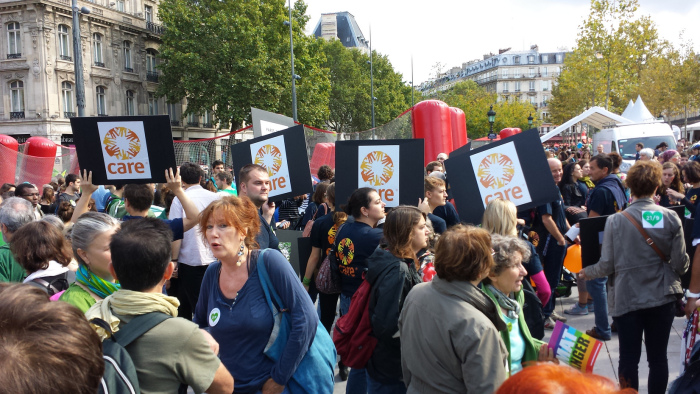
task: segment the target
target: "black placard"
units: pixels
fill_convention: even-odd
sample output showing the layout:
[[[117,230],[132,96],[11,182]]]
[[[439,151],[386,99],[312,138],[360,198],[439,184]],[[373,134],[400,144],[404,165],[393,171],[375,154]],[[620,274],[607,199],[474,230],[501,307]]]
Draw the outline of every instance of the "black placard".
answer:
[[[151,116],[82,117],[71,118],[70,120],[76,152],[81,170],[92,171],[92,183],[99,185],[121,183],[165,183],[165,169],[176,168],[176,163],[170,121],[167,115]],[[115,138],[111,130],[120,124],[126,126],[125,134]],[[100,127],[110,129],[110,138],[101,137]],[[144,171],[147,166],[150,171],[150,177],[144,177],[138,171]],[[143,134],[138,127],[138,123],[142,124]],[[133,130],[129,129],[132,125],[137,125]]]
[[[496,142],[468,151],[463,147],[452,153],[449,159],[445,161],[446,170],[448,174],[452,192],[456,203],[456,207],[463,222],[475,224],[480,224],[485,209],[477,182],[476,172],[473,167],[471,157],[485,151],[494,150],[503,145],[513,143],[520,163],[513,162],[514,167],[520,167],[532,201],[515,206],[521,211],[554,201],[559,197],[559,190],[553,180],[546,157],[536,130],[530,130]]]
[[[469,141],[469,142],[461,147],[456,149],[449,154],[448,158],[453,158],[470,152],[471,150],[471,141]]]
[[[245,165],[257,162],[267,168],[263,161],[264,157],[258,155],[261,148],[256,150],[255,155],[250,148],[269,140],[276,139],[268,142],[276,147],[280,154],[281,163],[278,172],[274,169],[268,169],[268,173],[272,173],[271,178],[271,188],[269,194],[270,200],[277,201],[312,192],[313,188],[310,172],[303,126],[299,125],[274,133],[236,144],[231,146],[231,154],[238,190],[240,190],[240,178],[238,174]],[[279,194],[274,191],[280,189],[281,178],[285,178],[283,184],[289,186],[290,190]],[[285,147],[277,147],[275,141],[280,141],[281,136]],[[287,168],[289,179],[285,179],[287,175],[283,173],[285,163]]]
[[[580,231],[582,267],[584,268],[595,264],[599,261],[601,254],[601,249],[603,240],[602,235],[604,231],[607,219],[610,215],[582,219],[579,221]]]
[[[424,152],[424,139],[413,139],[411,140],[368,140],[340,141],[336,142],[335,168],[336,172],[336,209],[345,204],[352,193],[359,188],[367,186],[358,182],[360,162],[364,159],[359,157],[359,147],[399,145],[399,163],[392,164],[399,167],[399,189],[398,204],[393,204],[382,196],[388,207],[396,205],[417,205],[419,198],[423,198],[424,180],[424,170],[423,166]],[[370,186],[378,190],[383,188],[379,185]]]

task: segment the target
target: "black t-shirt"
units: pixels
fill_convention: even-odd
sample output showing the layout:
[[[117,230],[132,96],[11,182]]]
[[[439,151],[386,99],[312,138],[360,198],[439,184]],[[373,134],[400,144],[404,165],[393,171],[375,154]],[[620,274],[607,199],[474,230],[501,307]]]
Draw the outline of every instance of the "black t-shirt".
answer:
[[[261,214],[259,214],[260,226],[260,231],[256,237],[256,240],[260,248],[261,249],[270,248],[275,249],[279,249],[279,241],[269,224],[266,221]]]
[[[567,231],[567,224],[562,196],[560,194],[559,197],[553,202],[541,205],[536,208],[536,216],[534,221],[533,230],[536,234],[530,234],[530,240],[540,251],[544,249],[549,232],[544,225],[542,219],[543,215],[551,215],[551,216],[559,231],[563,236]]]
[[[699,204],[698,203],[698,199],[700,195],[700,188],[690,188],[686,193],[686,197],[682,202],[691,213],[691,217],[695,219],[696,208]]]
[[[586,206],[589,216],[591,211],[595,211],[598,215],[602,216],[615,214],[620,210],[617,206],[615,198],[612,192],[607,187],[596,187],[591,192]]]
[[[311,246],[319,248],[322,252],[320,261],[322,261],[330,251],[335,240],[335,237],[339,226],[336,226],[333,220],[334,212],[329,211],[329,213],[319,218],[314,221],[310,235],[311,242]]]
[[[379,244],[383,234],[381,229],[371,227],[365,223],[357,222],[347,223],[339,232],[336,237],[338,241],[338,247],[337,254],[341,276],[341,294],[348,297],[352,296],[362,282],[362,273],[367,270],[367,258],[372,254]]]
[[[437,207],[433,210],[433,214],[441,218],[445,221],[447,229],[448,228],[460,223],[460,219],[458,214],[454,206],[449,202],[447,202],[446,205]]]
[[[542,263],[535,249],[534,245],[530,242],[526,241],[530,249],[531,255],[530,260],[522,263],[527,272],[527,276],[531,276],[543,271]]]

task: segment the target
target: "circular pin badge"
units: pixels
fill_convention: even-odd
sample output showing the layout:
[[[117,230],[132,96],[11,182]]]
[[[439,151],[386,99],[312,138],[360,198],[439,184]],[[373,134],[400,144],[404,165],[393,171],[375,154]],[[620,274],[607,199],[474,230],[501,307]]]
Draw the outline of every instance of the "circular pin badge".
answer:
[[[212,327],[216,325],[219,321],[221,317],[221,314],[219,308],[215,308],[210,311],[209,318],[209,326]]]

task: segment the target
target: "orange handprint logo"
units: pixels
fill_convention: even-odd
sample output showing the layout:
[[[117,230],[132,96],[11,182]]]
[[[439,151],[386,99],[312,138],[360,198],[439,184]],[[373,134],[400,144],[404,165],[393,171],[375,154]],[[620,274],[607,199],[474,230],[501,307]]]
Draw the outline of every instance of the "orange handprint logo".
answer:
[[[386,184],[392,178],[394,171],[394,164],[390,156],[381,151],[373,151],[364,158],[360,166],[361,176],[364,182],[368,182],[370,186],[381,186]]]
[[[278,172],[282,166],[282,155],[280,149],[273,145],[269,144],[260,148],[257,152],[254,160],[254,164],[260,165],[266,169],[270,177],[274,176]]]
[[[135,132],[125,127],[114,127],[107,132],[102,142],[105,150],[109,156],[122,160],[127,160],[132,159],[137,156],[141,148],[141,144],[140,140]]]
[[[499,189],[507,185],[513,178],[515,174],[515,169],[512,161],[508,156],[498,153],[493,153],[486,156],[481,162],[477,171],[477,177],[479,177],[479,182],[486,188]]]

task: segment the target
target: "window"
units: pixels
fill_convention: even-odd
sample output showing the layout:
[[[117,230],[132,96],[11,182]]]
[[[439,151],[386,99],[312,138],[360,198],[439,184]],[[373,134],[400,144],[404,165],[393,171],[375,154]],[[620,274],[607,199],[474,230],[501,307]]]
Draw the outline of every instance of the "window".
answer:
[[[153,22],[153,10],[151,6],[145,6],[145,18],[146,22]]]
[[[515,56],[514,59],[514,64],[520,64],[520,56]]]
[[[211,113],[207,110],[205,110],[202,117],[203,123],[203,127],[208,128],[212,128],[213,126],[211,117]]]
[[[105,91],[104,87],[98,86],[96,89],[96,94],[97,112],[98,116],[106,116],[106,104]]]
[[[549,96],[547,95],[543,95],[542,100],[543,98],[543,106],[546,106],[549,99]]]
[[[542,63],[548,63],[548,55],[544,54],[546,55],[542,55]]]
[[[178,121],[177,114],[177,104],[175,103],[168,103],[167,106],[167,111],[172,124],[173,121]]]
[[[509,88],[509,84],[508,82],[504,82],[502,86],[503,86],[503,87],[502,91],[504,92],[508,92]]]
[[[59,54],[61,60],[71,61],[70,49],[69,28],[67,25],[59,25],[58,29],[59,37]]]
[[[549,89],[549,81],[541,81],[541,87],[542,91],[548,91]]]
[[[154,93],[149,92],[148,95],[148,105],[149,115],[157,115],[158,113],[158,103],[156,98],[155,97]]]
[[[529,81],[529,90],[531,91],[535,91],[535,81]]]
[[[24,96],[23,81],[14,81],[10,83],[11,95],[11,113],[17,113],[24,112]],[[10,116],[14,118],[13,114]]]
[[[530,104],[534,106],[535,104],[536,106],[536,97],[530,97]]]
[[[518,92],[520,91],[520,82],[518,81],[519,82],[515,82],[515,91]]]
[[[543,77],[547,77],[548,75],[548,69],[547,67],[543,67],[542,66],[541,71]]]
[[[147,59],[146,64],[147,68],[147,72],[152,73],[156,73],[156,54],[154,50],[150,49],[148,50],[147,51]]]
[[[124,41],[123,45],[124,47],[124,63],[125,71],[132,72],[133,72],[132,64],[131,43],[128,41]]]
[[[556,62],[557,63],[562,63],[563,54],[562,56],[562,54],[558,54],[555,56]]]
[[[198,120],[198,116],[195,114],[190,113],[187,117],[187,122],[189,126],[198,127],[199,125]]]
[[[529,68],[529,77],[535,77],[535,68]]]
[[[502,72],[502,78],[509,78],[509,76],[508,69],[503,69]]]
[[[535,60],[535,56],[533,55],[529,55],[528,58],[528,63],[530,64],[534,64]]]
[[[126,91],[126,114],[127,116],[131,116],[135,115],[135,113],[134,92],[130,90]]]
[[[116,0],[116,7],[118,11],[125,12],[125,1],[123,0]]]
[[[93,37],[94,62],[95,66],[105,67],[104,66],[102,54],[102,35],[94,32]]]
[[[75,116],[73,98],[73,88],[71,83],[67,82],[62,82],[62,93],[63,103],[64,117],[68,118]]]
[[[21,57],[21,51],[20,28],[20,24],[17,22],[12,22],[7,25],[8,35],[8,58],[17,58]]]

